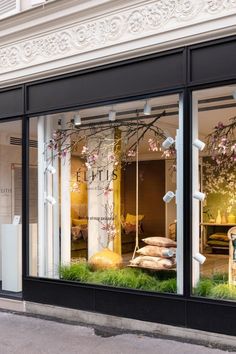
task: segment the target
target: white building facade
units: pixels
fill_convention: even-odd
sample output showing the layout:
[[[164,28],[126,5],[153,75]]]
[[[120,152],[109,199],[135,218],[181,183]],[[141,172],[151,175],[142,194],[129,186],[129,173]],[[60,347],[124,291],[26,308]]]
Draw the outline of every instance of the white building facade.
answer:
[[[1,266],[2,294],[21,297],[25,301],[52,305],[232,335],[236,334],[233,324],[236,308],[236,219],[235,176],[236,150],[235,136],[236,82],[235,56],[236,52],[236,0],[125,0],[0,0],[0,210]]]

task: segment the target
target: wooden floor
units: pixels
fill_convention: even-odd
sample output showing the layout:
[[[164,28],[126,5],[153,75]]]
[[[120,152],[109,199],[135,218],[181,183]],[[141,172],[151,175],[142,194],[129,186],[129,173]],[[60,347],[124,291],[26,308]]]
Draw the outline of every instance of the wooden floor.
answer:
[[[215,273],[227,273],[228,271],[228,265],[229,257],[228,255],[218,254],[205,254],[206,258],[206,259],[205,263],[201,266],[201,275],[204,276],[210,276]]]

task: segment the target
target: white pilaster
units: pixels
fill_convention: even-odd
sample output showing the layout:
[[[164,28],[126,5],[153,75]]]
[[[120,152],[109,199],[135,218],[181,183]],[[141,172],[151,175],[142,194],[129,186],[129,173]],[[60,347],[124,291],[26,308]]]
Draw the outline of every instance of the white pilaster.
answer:
[[[70,189],[71,171],[71,164],[70,160],[71,158],[71,154],[69,150],[65,156],[61,158],[61,264],[66,264],[70,263],[71,257],[71,193]],[[70,138],[67,138],[64,143],[64,146],[61,147],[62,149],[67,146],[70,142]],[[62,118],[62,127],[66,124],[65,118]]]
[[[192,198],[192,256],[199,252],[199,246],[200,238],[199,240],[200,220],[199,216],[200,214],[200,209],[199,202],[196,198]],[[199,179],[199,150],[196,148],[192,148],[192,188],[193,192],[198,191],[200,186]],[[197,99],[193,94],[192,105],[192,141],[199,138],[198,137],[198,101]],[[192,266],[192,286],[195,287],[199,279],[200,273],[200,263],[193,259]]]
[[[37,130],[38,140],[38,274],[41,278],[45,276],[45,236],[45,192],[44,194],[45,189],[44,170],[45,166],[44,147],[44,133],[45,127],[44,129],[45,120],[43,115],[38,118]]]

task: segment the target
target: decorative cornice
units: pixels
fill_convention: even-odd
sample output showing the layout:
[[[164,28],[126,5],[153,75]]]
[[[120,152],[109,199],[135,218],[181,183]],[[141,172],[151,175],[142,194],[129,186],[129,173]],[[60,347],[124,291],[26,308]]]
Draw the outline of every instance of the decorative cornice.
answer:
[[[65,26],[62,19],[60,27],[48,33],[40,34],[40,29],[27,39],[22,39],[16,43],[8,44],[0,47],[0,74],[49,62],[54,60],[63,59],[97,50],[140,39],[144,39],[154,35],[157,36],[177,29],[186,28],[199,24],[236,14],[236,0],[162,0],[150,1],[141,1],[135,6],[128,6],[119,11],[110,12],[109,14],[100,15],[96,18],[94,13],[93,20],[85,19],[69,26]]]

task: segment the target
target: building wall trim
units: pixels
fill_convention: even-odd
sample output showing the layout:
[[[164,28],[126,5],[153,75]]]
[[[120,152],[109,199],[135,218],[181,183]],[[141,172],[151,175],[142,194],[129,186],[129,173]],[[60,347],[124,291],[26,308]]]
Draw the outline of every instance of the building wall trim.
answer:
[[[85,1],[60,0],[48,4],[44,9],[40,7],[6,20],[0,25],[1,38],[0,55],[0,86],[10,85],[70,71],[74,71],[129,58],[141,55],[170,49],[176,47],[195,43],[236,33],[236,0],[226,0],[222,1],[212,0],[189,1],[173,0],[124,1],[104,0],[90,0],[85,8]]]

